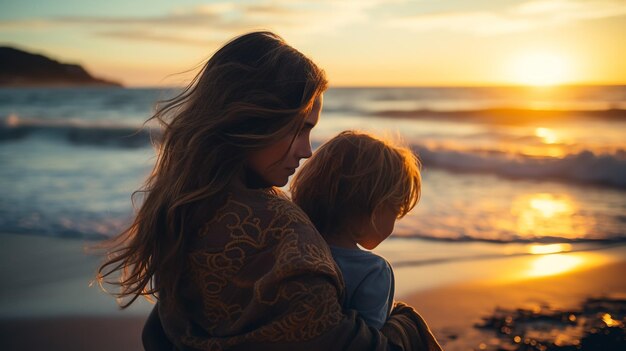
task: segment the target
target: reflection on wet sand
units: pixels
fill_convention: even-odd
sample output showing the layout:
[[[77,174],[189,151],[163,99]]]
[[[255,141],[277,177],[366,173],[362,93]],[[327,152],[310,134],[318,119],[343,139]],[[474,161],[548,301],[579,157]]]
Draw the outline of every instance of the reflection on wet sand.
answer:
[[[600,298],[588,298],[577,308],[562,310],[556,309],[549,306],[543,306],[536,310],[519,309],[515,310],[498,309],[490,316],[483,317],[483,322],[474,326],[486,331],[492,331],[496,337],[487,339],[477,345],[479,350],[536,351],[597,350],[623,350],[626,345],[626,330],[622,321],[626,320],[626,300],[618,298],[604,297]]]
[[[535,260],[531,262],[531,268],[527,273],[527,277],[537,277],[561,274],[571,271],[585,263],[585,260],[582,255],[552,254],[536,258]]]
[[[571,250],[572,246],[571,244],[566,244],[561,243],[561,244],[536,245],[532,245],[528,251],[532,254],[549,254],[556,253],[567,252]]]

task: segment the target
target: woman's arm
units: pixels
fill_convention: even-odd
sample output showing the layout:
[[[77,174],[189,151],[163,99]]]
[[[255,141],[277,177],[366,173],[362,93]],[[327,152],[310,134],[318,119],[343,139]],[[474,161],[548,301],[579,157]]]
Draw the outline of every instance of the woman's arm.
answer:
[[[321,350],[392,350],[420,350],[437,351],[441,350],[436,341],[419,315],[406,305],[397,303],[391,316],[381,331],[368,326],[353,310],[342,312],[341,317],[337,324],[325,326],[306,318],[302,319],[300,323],[291,324],[291,330],[284,330],[292,335],[292,340],[281,340],[280,333],[275,334],[276,339],[258,340],[250,339],[233,346],[232,350]],[[166,335],[161,323],[157,304],[152,311],[144,326],[142,336],[143,346],[146,351],[172,351],[177,349]],[[313,289],[310,294],[302,295],[293,301],[285,316],[294,315],[302,315],[302,310],[314,310],[315,306],[311,302],[319,298],[310,296],[318,292]],[[319,333],[314,339],[303,338],[304,334]],[[207,348],[199,348],[209,350],[213,348],[209,345],[217,346],[217,343],[211,343],[208,339]],[[322,281],[320,287],[329,283]],[[316,331],[315,326],[321,328]],[[302,340],[297,339],[302,336]]]
[[[382,332],[369,326],[353,311],[344,311],[340,302],[344,289],[342,279],[328,247],[304,214],[289,201],[277,199],[252,209],[249,202],[230,202],[223,215],[210,224],[211,232],[206,234],[207,243],[213,237],[229,238],[221,249],[198,246],[190,251],[189,279],[183,284],[173,303],[171,299],[160,299],[159,316],[165,331],[176,348],[186,350],[338,350],[430,350],[423,341],[407,343],[405,339],[414,341],[415,331],[422,327],[414,324],[406,312],[392,314]]]

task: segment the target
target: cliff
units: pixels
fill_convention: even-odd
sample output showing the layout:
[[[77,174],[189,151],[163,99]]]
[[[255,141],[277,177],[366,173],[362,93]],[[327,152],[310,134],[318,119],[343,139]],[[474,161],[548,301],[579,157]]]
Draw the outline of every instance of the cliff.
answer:
[[[39,54],[35,54],[10,47],[0,47],[0,86],[82,86],[86,85],[91,86],[123,86],[119,83],[94,77],[79,65],[62,63]]]

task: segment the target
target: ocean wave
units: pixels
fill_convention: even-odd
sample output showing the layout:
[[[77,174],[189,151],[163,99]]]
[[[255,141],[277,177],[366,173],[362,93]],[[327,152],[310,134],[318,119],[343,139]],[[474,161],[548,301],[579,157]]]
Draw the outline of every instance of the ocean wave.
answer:
[[[149,145],[151,138],[158,137],[158,130],[129,125],[121,125],[117,122],[89,121],[68,119],[58,120],[27,118],[21,118],[15,115],[10,115],[0,122],[0,142],[4,142],[26,138],[35,135],[60,140],[74,144],[81,145],[113,146],[118,147],[143,147]]]
[[[520,179],[554,180],[578,183],[590,183],[626,189],[626,150],[620,149],[611,154],[605,153],[601,154],[590,150],[584,150],[562,157],[541,157],[513,154],[499,150],[459,150],[425,146],[420,144],[411,144],[412,148],[419,156],[426,167],[434,167],[459,172],[496,174],[504,177]],[[36,135],[74,144],[132,148],[149,146],[152,139],[157,141],[160,135],[159,130],[146,127],[107,123],[100,121],[23,119],[13,115],[0,122],[0,143]],[[320,141],[314,141],[314,149],[320,145]]]
[[[626,150],[621,149],[612,154],[597,154],[590,150],[585,150],[561,158],[553,157],[536,157],[503,153],[450,150],[429,148],[421,145],[412,145],[413,150],[418,154],[425,166],[441,168],[458,172],[483,173],[494,174],[510,178],[548,180],[557,180],[580,183],[590,183],[622,188],[626,188]]]
[[[554,241],[555,243],[570,244],[591,244],[590,246],[586,245],[582,247],[562,250],[562,251],[542,253],[523,252],[505,253],[498,253],[492,254],[486,253],[480,254],[455,256],[453,255],[445,257],[414,259],[402,259],[392,261],[393,266],[397,268],[404,267],[408,267],[423,266],[456,262],[464,262],[485,260],[502,259],[517,257],[521,257],[550,255],[556,253],[562,254],[567,253],[589,252],[596,251],[607,250],[626,245],[626,239],[620,239],[616,240],[594,240],[574,241],[562,240]],[[545,242],[522,242],[508,241],[496,242],[490,241],[490,243],[505,244],[517,243],[524,244],[529,243],[538,244],[542,244]],[[448,242],[461,242],[457,240]]]
[[[498,239],[474,236],[443,237],[414,232],[410,234],[406,233],[400,234],[395,234],[390,238],[395,239],[413,239],[440,242],[462,243],[479,242],[498,244],[508,244],[512,243],[521,244],[584,244],[621,245],[626,245],[626,236],[608,237],[596,237],[570,238],[559,236],[527,237],[510,237]]]
[[[502,108],[495,108],[468,110],[462,110],[444,111],[428,109],[402,110],[391,110],[371,111],[368,115],[379,117],[393,118],[432,119],[443,119],[479,122],[493,124],[527,124],[535,122],[558,121],[566,121],[576,119],[597,119],[613,121],[626,121],[626,109],[613,108],[594,110],[570,110],[548,109],[510,108],[504,107]]]
[[[53,220],[47,221],[36,226],[28,225],[21,223],[1,223],[0,228],[3,232],[25,235],[37,235],[51,237],[92,240],[106,240],[120,233],[126,227],[120,224],[121,220],[110,220],[76,222],[69,226],[67,222],[57,223]],[[395,234],[388,240],[420,240],[445,243],[467,243],[512,244],[535,244],[539,245],[562,244],[569,244],[573,245],[584,244],[599,245],[599,247],[608,247],[626,245],[626,237],[571,238],[555,236],[524,238],[520,237],[501,239],[465,236],[459,237],[439,237],[421,233],[405,234]]]

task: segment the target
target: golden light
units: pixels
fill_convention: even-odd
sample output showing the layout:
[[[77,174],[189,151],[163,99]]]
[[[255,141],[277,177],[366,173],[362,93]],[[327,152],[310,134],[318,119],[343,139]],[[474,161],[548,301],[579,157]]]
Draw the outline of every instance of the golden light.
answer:
[[[511,63],[510,68],[512,79],[515,83],[537,86],[545,86],[565,83],[567,81],[569,72],[568,63],[561,57],[555,54],[542,52],[531,53],[523,54],[515,58]]]
[[[617,326],[621,324],[618,320],[614,320],[610,314],[606,313],[605,313],[602,318],[603,321],[608,327]]]
[[[574,314],[570,314],[568,318],[569,321],[571,322],[575,322],[577,318],[576,317]]]
[[[550,244],[548,245],[532,245],[529,250],[530,253],[535,255],[540,254],[549,254],[570,251],[571,249],[571,245],[569,244]]]
[[[554,254],[540,257],[532,262],[532,266],[527,275],[531,277],[537,277],[553,275],[564,273],[572,270],[583,263],[583,259],[581,257],[562,254]]]
[[[530,200],[530,207],[534,210],[540,215],[546,218],[554,217],[555,215],[560,214],[567,212],[570,212],[570,207],[568,203],[564,201],[556,199],[546,194],[542,194],[537,197]]]
[[[542,139],[542,141],[546,144],[553,144],[559,141],[559,139],[554,131],[548,128],[547,128],[540,127],[535,129],[535,136],[536,136]]]
[[[534,238],[536,237],[555,236],[570,238],[584,238],[588,230],[589,226],[593,225],[592,220],[587,217],[580,216],[576,216],[578,209],[578,205],[573,199],[566,195],[545,193],[537,193],[535,194],[525,194],[520,196],[514,200],[511,209],[511,213],[516,219],[516,223],[513,230],[524,237]]]

